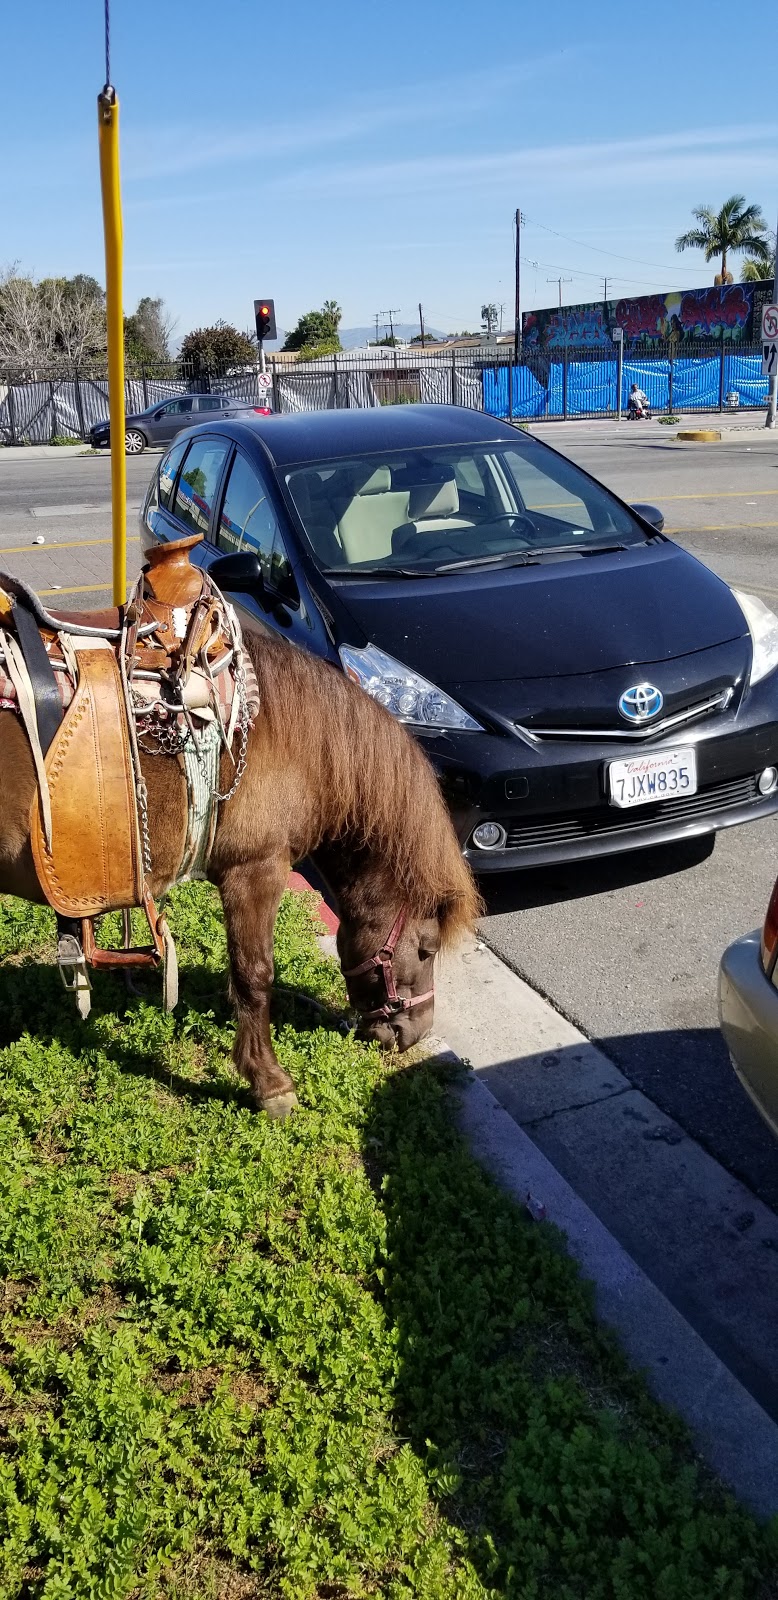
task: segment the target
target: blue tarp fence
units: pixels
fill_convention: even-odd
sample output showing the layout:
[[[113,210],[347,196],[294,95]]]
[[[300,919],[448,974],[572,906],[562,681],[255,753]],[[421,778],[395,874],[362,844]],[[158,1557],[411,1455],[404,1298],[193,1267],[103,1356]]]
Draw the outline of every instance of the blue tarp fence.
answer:
[[[617,413],[617,360],[570,361],[550,361],[543,376],[526,364],[483,369],[484,411],[497,417],[532,418]],[[636,383],[645,392],[653,409],[659,413],[674,410],[716,410],[729,393],[737,393],[741,407],[757,407],[767,402],[768,380],[761,375],[761,360],[759,355],[728,354],[716,355],[697,357],[632,359],[624,361],[622,373],[622,408],[626,410],[631,384]],[[512,408],[509,404],[509,385],[512,371]]]

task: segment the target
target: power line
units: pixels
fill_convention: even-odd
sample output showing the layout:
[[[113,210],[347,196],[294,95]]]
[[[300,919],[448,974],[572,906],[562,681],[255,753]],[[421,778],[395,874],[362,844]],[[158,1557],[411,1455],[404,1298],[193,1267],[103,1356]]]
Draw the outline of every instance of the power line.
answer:
[[[593,246],[532,219],[527,218],[524,213],[523,221],[541,229],[576,245],[606,256],[612,259],[624,260],[633,264],[646,265],[665,271],[674,271],[665,264],[647,261],[643,258],[635,258],[615,252],[605,250],[601,247]]]
[[[523,255],[521,260],[527,265],[534,267],[550,268],[558,272],[570,270],[575,278],[586,277],[593,278],[602,283],[602,275],[585,269],[569,268],[569,264],[550,263],[537,260]],[[647,283],[663,288],[667,292],[683,292],[683,288],[668,285],[665,279],[660,283],[648,279],[632,280],[625,277],[609,277],[609,283],[624,283],[637,286]]]

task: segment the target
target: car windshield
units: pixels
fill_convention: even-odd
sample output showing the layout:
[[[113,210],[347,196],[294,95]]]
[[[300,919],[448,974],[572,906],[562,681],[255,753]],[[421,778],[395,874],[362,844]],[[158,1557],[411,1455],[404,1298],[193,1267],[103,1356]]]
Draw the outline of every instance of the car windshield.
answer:
[[[526,438],[515,442],[435,447],[311,463],[285,471],[285,482],[318,564],[326,571],[345,576],[399,572],[425,573],[544,559],[563,550],[571,554],[643,543],[648,537],[634,516],[605,490],[585,477],[573,464]]]

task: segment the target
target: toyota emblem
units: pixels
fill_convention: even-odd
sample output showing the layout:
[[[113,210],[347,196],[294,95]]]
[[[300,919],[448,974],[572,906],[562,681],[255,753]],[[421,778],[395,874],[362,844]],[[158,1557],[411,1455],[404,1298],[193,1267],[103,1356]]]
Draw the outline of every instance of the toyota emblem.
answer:
[[[661,711],[663,704],[663,696],[659,689],[649,683],[642,683],[629,688],[620,696],[618,704],[619,711],[626,720],[633,723],[643,723],[655,717]]]

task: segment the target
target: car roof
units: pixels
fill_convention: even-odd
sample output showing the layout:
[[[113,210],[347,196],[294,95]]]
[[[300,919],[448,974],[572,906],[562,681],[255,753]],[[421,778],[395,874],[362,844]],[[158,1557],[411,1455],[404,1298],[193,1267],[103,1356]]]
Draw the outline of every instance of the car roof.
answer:
[[[247,435],[260,442],[266,454],[276,466],[283,467],[302,462],[381,451],[404,450],[434,445],[449,445],[516,440],[516,430],[497,419],[469,409],[451,406],[410,404],[372,408],[307,412],[266,417],[258,415],[227,424],[217,420],[204,426],[223,432],[227,426],[232,435],[246,439]]]

